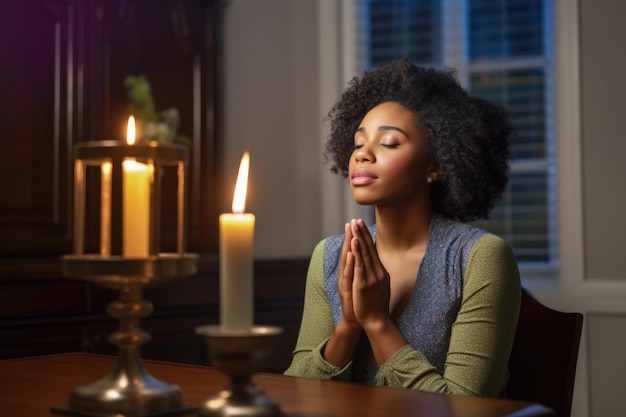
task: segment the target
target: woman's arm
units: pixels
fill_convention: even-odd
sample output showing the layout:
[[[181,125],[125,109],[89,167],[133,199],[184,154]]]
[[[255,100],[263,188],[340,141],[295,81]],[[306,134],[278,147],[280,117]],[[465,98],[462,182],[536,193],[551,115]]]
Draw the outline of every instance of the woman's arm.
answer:
[[[521,296],[519,272],[513,252],[505,241],[493,235],[486,234],[477,241],[471,252],[464,280],[461,307],[452,328],[451,338],[443,374],[430,364],[426,357],[420,352],[407,345],[399,350],[381,366],[377,375],[377,384],[419,389],[428,391],[470,395],[497,396],[508,375],[507,365],[515,333]]]
[[[311,258],[307,275],[303,314],[298,338],[290,367],[285,371],[284,375],[318,379],[336,379],[349,380],[351,375],[351,361],[343,369],[332,365],[325,360],[322,354],[328,340],[334,332],[335,327],[328,299],[324,287],[324,252],[325,240],[317,245]]]

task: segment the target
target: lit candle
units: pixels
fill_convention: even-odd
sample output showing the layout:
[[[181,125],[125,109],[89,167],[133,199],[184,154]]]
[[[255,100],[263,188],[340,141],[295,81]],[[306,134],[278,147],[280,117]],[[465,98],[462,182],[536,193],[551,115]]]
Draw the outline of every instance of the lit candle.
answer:
[[[144,258],[149,256],[150,212],[150,170],[147,164],[139,163],[133,158],[128,158],[123,161],[123,256],[131,258]],[[129,146],[135,143],[135,121],[133,115],[128,120],[127,141]]]
[[[249,166],[249,155],[246,151],[243,156],[240,165],[234,195],[232,207],[233,213],[222,213],[219,218],[220,244],[220,289],[221,297],[220,310],[221,328],[225,331],[250,331],[253,323],[253,247],[255,216],[250,213],[245,213],[245,204]]]

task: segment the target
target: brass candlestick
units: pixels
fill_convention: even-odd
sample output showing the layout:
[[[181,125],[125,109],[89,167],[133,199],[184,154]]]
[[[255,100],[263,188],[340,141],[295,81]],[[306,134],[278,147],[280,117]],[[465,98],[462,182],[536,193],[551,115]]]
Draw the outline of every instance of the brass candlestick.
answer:
[[[185,253],[185,189],[187,149],[179,145],[154,143],[146,145],[130,145],[116,141],[83,142],[75,147],[74,254],[62,256],[63,275],[104,286],[119,292],[119,299],[109,304],[107,311],[110,316],[119,320],[119,329],[109,336],[109,341],[118,347],[116,362],[108,374],[96,381],[77,386],[71,391],[68,405],[52,407],[54,412],[87,417],[154,417],[188,413],[197,407],[183,403],[182,390],[176,385],[160,381],[149,374],[144,367],[139,347],[151,338],[139,328],[139,321],[153,312],[152,302],[142,299],[143,290],[147,287],[195,274],[197,270],[197,254]],[[149,168],[149,212],[147,257],[124,256],[124,234],[129,232],[123,229],[125,211],[123,201],[123,162],[129,158],[144,164]],[[178,215],[177,251],[173,253],[160,253],[160,200],[161,168],[168,165],[178,166],[178,186],[177,193]],[[87,168],[94,166],[100,170],[101,185],[100,254],[86,254],[84,249],[85,211]]]
[[[260,387],[252,381],[251,376],[255,373],[265,370],[266,366],[278,336],[283,332],[283,328],[268,326],[255,326],[248,332],[231,332],[222,330],[220,326],[203,326],[196,328],[196,333],[204,337],[211,362],[211,364],[227,375],[230,381],[230,386],[219,393],[209,398],[201,404],[198,410],[198,416],[203,417],[275,417],[284,416],[277,403],[266,395]]]

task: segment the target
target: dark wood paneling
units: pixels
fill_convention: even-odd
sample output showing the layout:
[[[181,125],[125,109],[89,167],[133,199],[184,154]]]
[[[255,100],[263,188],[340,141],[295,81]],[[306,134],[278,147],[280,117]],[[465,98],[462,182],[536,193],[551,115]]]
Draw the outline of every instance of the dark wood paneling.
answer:
[[[0,306],[0,359],[74,351],[115,354],[116,348],[107,341],[107,336],[118,328],[118,322],[105,314],[107,304],[117,299],[117,292],[76,280],[50,277],[41,280],[19,277],[17,286],[15,277],[0,276],[0,294],[3,302]],[[140,322],[143,329],[153,338],[142,347],[142,354],[145,358],[187,363],[208,364],[204,340],[195,334],[196,326],[219,323],[219,271],[216,257],[206,257],[199,261],[199,274],[147,289],[143,297],[155,305],[154,313]],[[255,262],[255,324],[283,327],[284,332],[279,338],[268,371],[283,372],[289,364],[300,324],[308,259],[288,259],[284,260],[259,260]]]
[[[4,104],[0,113],[0,154],[3,162],[0,166],[0,258],[33,257],[60,255],[71,251],[72,187],[72,148],[77,142],[110,139],[124,139],[129,110],[124,83],[125,76],[144,74],[150,80],[158,111],[175,106],[181,114],[180,131],[192,139],[188,189],[188,244],[191,251],[213,254],[217,249],[217,144],[215,140],[215,73],[217,0],[24,0],[0,2],[0,97]],[[171,250],[175,241],[176,200],[163,199],[163,251]],[[97,193],[92,193],[88,203],[87,243],[90,250],[96,250],[99,238]],[[175,175],[165,175],[163,196],[175,188]]]
[[[68,212],[68,150],[74,138],[71,127],[73,98],[69,76],[76,68],[72,65],[71,43],[75,42],[74,17],[66,5],[37,1],[0,2],[0,98],[3,104],[0,113],[0,153],[2,160],[0,167],[0,251],[3,257],[12,255],[35,256],[66,251],[70,248]]]

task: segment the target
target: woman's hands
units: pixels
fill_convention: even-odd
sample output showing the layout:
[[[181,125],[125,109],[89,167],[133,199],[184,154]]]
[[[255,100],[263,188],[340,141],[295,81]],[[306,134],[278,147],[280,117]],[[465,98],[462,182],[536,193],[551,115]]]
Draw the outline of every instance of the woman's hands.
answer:
[[[338,279],[338,289],[341,301],[342,309],[342,319],[336,327],[323,350],[322,354],[326,361],[335,366],[342,368],[352,359],[363,330],[354,313],[353,295],[354,261],[351,249],[352,239],[352,231],[351,224],[345,224],[345,237],[340,260],[340,267]]]
[[[361,326],[356,318],[354,310],[353,295],[354,263],[354,256],[351,249],[352,241],[352,223],[346,223],[345,228],[345,235],[340,262],[340,267],[338,281],[338,288],[342,305],[342,322],[350,329],[361,331]]]
[[[338,288],[342,305],[342,318],[326,345],[322,354],[329,363],[339,367],[345,366],[352,358],[360,337],[364,330],[369,340],[376,362],[380,366],[399,349],[408,343],[394,323],[389,312],[390,298],[390,276],[380,260],[372,238],[364,222],[360,219],[351,221],[345,228],[345,238],[342,251],[338,281]]]
[[[390,358],[399,349],[408,343],[393,321],[390,312],[390,276],[380,259],[374,242],[364,222],[359,219],[346,224],[345,237],[340,264],[340,272],[338,282],[338,287],[342,304],[342,320],[337,327],[335,333],[327,345],[334,352],[342,351],[342,359],[346,360],[346,353],[353,355],[356,347],[356,342],[362,331],[366,333],[376,361],[380,366]],[[350,343],[341,345],[343,349],[338,349],[342,337]]]
[[[341,271],[338,285],[342,302],[343,318],[350,327],[359,327],[364,329],[380,327],[391,322],[389,311],[390,289],[390,282],[389,275],[379,258],[372,238],[364,222],[360,220],[353,220],[346,226],[345,237],[341,260]]]

